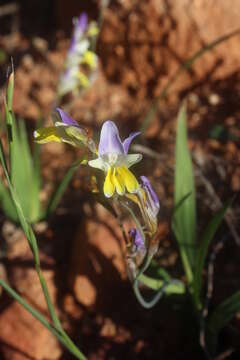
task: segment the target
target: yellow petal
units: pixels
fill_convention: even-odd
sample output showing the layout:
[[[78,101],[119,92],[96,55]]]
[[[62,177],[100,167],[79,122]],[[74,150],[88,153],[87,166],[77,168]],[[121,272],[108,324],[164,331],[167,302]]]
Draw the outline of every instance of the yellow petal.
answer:
[[[114,167],[113,174],[113,181],[116,188],[116,190],[119,195],[123,195],[125,192],[125,188],[124,181],[121,176],[119,172],[117,171],[118,169],[119,168],[115,169]]]
[[[88,35],[91,37],[95,37],[94,36],[98,35],[99,31],[99,29],[96,23],[94,22],[92,22],[89,27],[88,31]]]
[[[113,180],[112,168],[109,168],[107,172],[107,174],[104,183],[104,195],[109,198],[110,197],[113,195],[115,190],[115,186]]]
[[[55,126],[51,127],[37,129],[34,133],[34,137],[36,141],[37,142],[41,144],[42,144],[50,142],[61,142],[61,138]]]
[[[83,72],[79,71],[78,76],[79,82],[80,80],[80,85],[85,88],[89,86],[89,80],[85,74]]]
[[[119,167],[118,170],[123,180],[128,192],[132,193],[136,193],[138,191],[139,187],[138,181],[137,180],[133,173],[128,169],[125,167]]]
[[[92,51],[89,50],[85,52],[83,56],[82,63],[86,64],[87,65],[91,68],[95,68],[97,64],[97,61],[96,54]]]

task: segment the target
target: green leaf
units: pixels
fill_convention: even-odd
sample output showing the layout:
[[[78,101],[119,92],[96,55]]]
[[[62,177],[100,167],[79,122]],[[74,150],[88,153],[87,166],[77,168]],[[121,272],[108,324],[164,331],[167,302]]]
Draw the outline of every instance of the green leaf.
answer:
[[[10,111],[14,110],[12,108],[13,99],[14,87],[14,71],[13,66],[12,64],[11,74],[9,76],[8,80],[7,97],[7,103],[9,111]]]
[[[150,277],[144,274],[141,274],[138,280],[146,286],[152,289],[157,291],[163,287],[164,286],[165,286],[165,290],[164,291],[166,295],[180,294],[184,294],[185,292],[185,285],[179,280],[171,279],[171,278],[167,280],[162,280]]]
[[[27,135],[25,124],[23,120],[19,120],[19,124],[17,127],[16,121],[13,116],[12,121],[12,135],[13,143],[12,141],[11,162],[11,179],[14,186],[17,192],[25,215],[30,223],[33,223],[40,219],[41,207],[39,196],[40,188],[39,189],[40,184],[39,173],[35,173],[35,167],[33,161],[33,159],[29,145]]]
[[[85,158],[84,157],[80,159],[79,159],[73,163],[73,164],[68,170],[64,176],[50,200],[48,206],[46,213],[46,217],[48,217],[50,213],[54,212],[56,209],[66,189],[74,174],[80,165],[85,163],[84,162]]]
[[[194,264],[196,228],[196,210],[195,189],[192,164],[190,153],[188,148],[187,139],[186,112],[183,104],[178,114],[177,127],[176,150],[175,181],[174,190],[174,202],[175,212],[173,218],[173,229],[178,243],[183,264],[189,284],[192,280],[192,269]]]
[[[61,324],[56,314],[52,303],[50,297],[46,283],[44,278],[42,275],[40,267],[38,248],[36,238],[31,226],[29,224],[23,212],[19,198],[11,182],[7,167],[6,160],[3,150],[2,143],[0,139],[0,158],[2,165],[9,187],[11,195],[17,211],[20,223],[23,229],[33,253],[35,264],[36,269],[41,285],[42,289],[48,308],[52,320],[54,324],[54,328],[61,334],[68,349],[76,355],[80,359],[84,359],[84,357],[71,340],[62,328]],[[7,291],[9,292],[9,288]]]
[[[199,308],[201,306],[200,295],[201,290],[202,286],[202,272],[206,258],[208,249],[210,244],[213,239],[216,232],[219,226],[223,220],[226,212],[230,205],[229,201],[222,209],[218,211],[215,215],[210,221],[205,230],[201,238],[200,246],[197,252],[196,263],[194,275],[194,281],[193,286],[195,302]]]
[[[207,324],[207,336],[208,346],[211,352],[215,354],[217,343],[218,332],[230,322],[237,312],[240,312],[240,290],[235,293],[218,306],[209,317]]]
[[[6,215],[9,218],[13,221],[17,223],[18,221],[18,216],[13,202],[8,188],[0,181],[0,201],[3,211]]]
[[[210,331],[214,333],[218,333],[221,329],[229,323],[236,313],[240,311],[240,291],[237,291],[236,293],[231,296],[218,306],[213,312],[210,317],[208,321],[208,327]]]

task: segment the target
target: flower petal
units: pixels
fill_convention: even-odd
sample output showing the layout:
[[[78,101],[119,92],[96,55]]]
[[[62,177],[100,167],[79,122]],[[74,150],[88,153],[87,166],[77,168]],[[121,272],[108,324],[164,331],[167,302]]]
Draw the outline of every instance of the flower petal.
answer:
[[[61,109],[60,108],[56,108],[56,112],[53,113],[53,118],[54,122],[59,121],[59,116],[60,118],[60,119],[65,125],[69,125],[79,127],[79,124],[66,113]]]
[[[114,168],[113,173],[113,181],[116,188],[116,190],[119,195],[123,195],[125,192],[125,188],[124,181],[121,176],[119,172],[118,172],[116,168]]]
[[[91,167],[99,169],[105,171],[107,170],[106,166],[103,160],[99,157],[99,158],[92,160],[88,161],[88,165]]]
[[[150,207],[155,216],[158,214],[160,207],[160,205],[159,200],[157,195],[153,189],[150,182],[147,177],[143,176],[141,176],[142,185],[143,189],[147,196],[149,204]]]
[[[104,182],[104,195],[109,198],[114,194],[115,188],[114,182],[113,179],[112,168],[109,168]]]
[[[86,64],[87,65],[92,69],[96,68],[97,64],[97,57],[95,53],[93,51],[87,50],[84,54],[82,59],[81,62],[82,64]]]
[[[126,163],[127,168],[129,168],[133,165],[137,163],[142,160],[142,155],[140,154],[128,154],[130,155],[126,155],[125,163]]]
[[[101,131],[99,146],[99,155],[101,156],[105,154],[111,153],[124,154],[124,151],[122,143],[120,139],[118,130],[116,126],[112,121],[108,120],[103,125]]]
[[[126,138],[123,142],[123,146],[125,154],[127,154],[132,141],[133,141],[133,139],[137,136],[141,134],[141,132],[134,132],[130,134],[129,137]]]
[[[34,131],[34,137],[37,143],[38,143],[42,144],[50,142],[61,142],[61,137],[56,127],[52,126],[54,127],[41,128]]]
[[[145,251],[146,249],[145,243],[143,238],[139,230],[135,228],[131,228],[129,231],[129,234],[131,238],[132,238],[137,251]]]
[[[88,23],[88,16],[84,11],[79,17],[77,20],[76,25],[75,25],[78,30],[82,32],[84,32],[86,30]]]
[[[131,193],[135,193],[137,192],[139,188],[139,184],[136,178],[132,172],[125,167],[119,167],[118,170],[123,180],[128,192]]]

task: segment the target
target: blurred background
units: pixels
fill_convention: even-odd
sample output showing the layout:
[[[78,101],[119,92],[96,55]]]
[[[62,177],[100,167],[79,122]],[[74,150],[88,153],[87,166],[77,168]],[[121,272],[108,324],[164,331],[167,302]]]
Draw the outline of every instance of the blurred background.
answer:
[[[79,0],[57,1],[0,1],[0,104],[2,111],[7,79],[12,58],[15,71],[15,84],[13,106],[16,117],[25,120],[30,142],[33,142],[32,134],[40,120],[45,126],[51,124],[50,115],[56,105],[56,93],[59,77],[63,70],[73,28],[72,20],[83,12],[101,25],[96,47],[99,63],[98,73],[90,87],[78,96],[70,97],[59,104],[76,120],[88,128],[90,134],[97,133],[105,119],[115,120],[123,136],[145,124],[147,115],[152,115],[138,143],[138,151],[143,153],[145,159],[137,168],[137,174],[149,176],[159,197],[161,205],[159,228],[160,247],[157,258],[158,263],[177,276],[182,276],[175,241],[170,230],[170,224],[173,202],[174,156],[176,116],[182,100],[186,100],[188,115],[189,143],[195,166],[199,222],[199,233],[210,217],[226,200],[235,195],[233,208],[219,235],[228,234],[229,240],[216,260],[216,279],[212,303],[216,304],[239,288],[240,254],[239,202],[240,178],[240,125],[240,35],[235,35],[206,52],[193,63],[191,67],[175,75],[179,68],[200,49],[217,39],[240,28],[240,0],[115,0],[109,1]],[[42,268],[61,319],[66,329],[89,359],[204,359],[194,334],[191,316],[187,316],[188,304],[174,304],[164,301],[151,310],[145,310],[137,303],[125,270],[121,232],[117,230],[116,221],[91,197],[87,170],[80,168],[73,178],[56,212],[47,219],[35,225],[41,256]],[[71,357],[43,327],[2,291],[0,298],[0,358],[15,360],[71,359]],[[0,211],[0,275],[15,288],[33,305],[46,314],[46,309],[31,254],[21,229]],[[66,145],[52,143],[41,148],[42,189],[40,193],[41,201],[46,202],[65,172],[81,152]],[[226,359],[239,359],[240,349],[239,333],[224,329],[220,339],[220,350],[234,349]],[[164,98],[161,93],[170,80],[172,84]],[[240,318],[236,316],[234,324],[240,331]],[[4,118],[1,114],[1,133]]]

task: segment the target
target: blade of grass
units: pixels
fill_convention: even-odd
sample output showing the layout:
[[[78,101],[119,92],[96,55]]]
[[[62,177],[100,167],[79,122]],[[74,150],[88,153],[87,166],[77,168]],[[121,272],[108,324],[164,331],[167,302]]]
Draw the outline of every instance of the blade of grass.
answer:
[[[231,202],[228,202],[222,209],[218,211],[215,215],[210,221],[205,230],[201,238],[200,246],[197,252],[196,258],[196,262],[194,275],[193,288],[193,293],[194,301],[198,308],[201,308],[201,303],[200,296],[202,285],[202,272],[206,258],[208,249],[210,244],[214,237],[219,226],[223,220],[226,212],[229,207]]]
[[[219,331],[229,323],[237,312],[240,312],[240,291],[237,291],[237,292],[224,301],[224,302],[217,306],[217,307],[210,316],[208,320],[207,327],[208,339],[207,337],[208,343],[208,348],[209,346],[211,353],[215,353],[217,345],[217,339]]]
[[[40,211],[39,186],[39,179],[40,173],[35,171],[34,160],[30,149],[25,123],[23,120],[20,120],[18,130],[19,144],[21,149],[22,169],[21,169],[23,181],[19,185],[23,186],[18,189],[19,197],[21,193],[22,195],[20,199],[25,213],[30,223],[34,223],[38,220],[40,215]],[[15,161],[20,160],[17,153]]]
[[[238,30],[233,31],[228,34],[222,36],[211,42],[199,50],[182,64],[179,67],[170,78],[164,87],[160,94],[154,101],[152,106],[148,112],[140,128],[140,132],[145,132],[150,125],[152,121],[157,110],[157,107],[159,103],[168,93],[171,87],[182,73],[182,72],[187,70],[199,59],[206,53],[221,44],[235,36],[240,34],[240,29],[236,29]]]
[[[66,189],[74,174],[78,168],[83,162],[84,161],[84,157],[80,159],[79,159],[73,163],[73,165],[69,168],[50,200],[46,211],[46,217],[48,217],[51,213],[55,211]]]
[[[240,291],[237,291],[236,293],[231,296],[218,306],[213,312],[210,317],[208,321],[208,328],[214,333],[218,333],[222,328],[228,324],[236,313],[240,311]]]
[[[59,320],[55,312],[53,305],[51,301],[46,282],[41,272],[37,242],[33,231],[31,227],[28,223],[25,217],[20,203],[17,195],[12,185],[7,169],[5,156],[4,154],[1,139],[0,141],[0,159],[3,167],[4,173],[8,182],[9,187],[11,195],[17,211],[21,225],[24,231],[28,241],[31,249],[33,253],[35,264],[36,269],[40,282],[43,292],[48,308],[51,318],[56,328],[62,335],[66,344],[70,347],[73,347],[77,349],[63,329]]]
[[[195,248],[196,224],[196,210],[195,189],[191,157],[187,142],[187,135],[186,114],[185,107],[183,104],[178,115],[177,123],[176,152],[175,178],[174,193],[174,204],[175,210],[173,218],[173,228],[179,247],[181,257],[184,268],[189,284],[192,282],[193,278],[192,269],[194,264]],[[180,202],[182,206],[179,206]]]
[[[0,181],[0,201],[2,208],[4,212],[7,216],[9,218],[14,222],[18,223],[18,216],[8,188]]]

